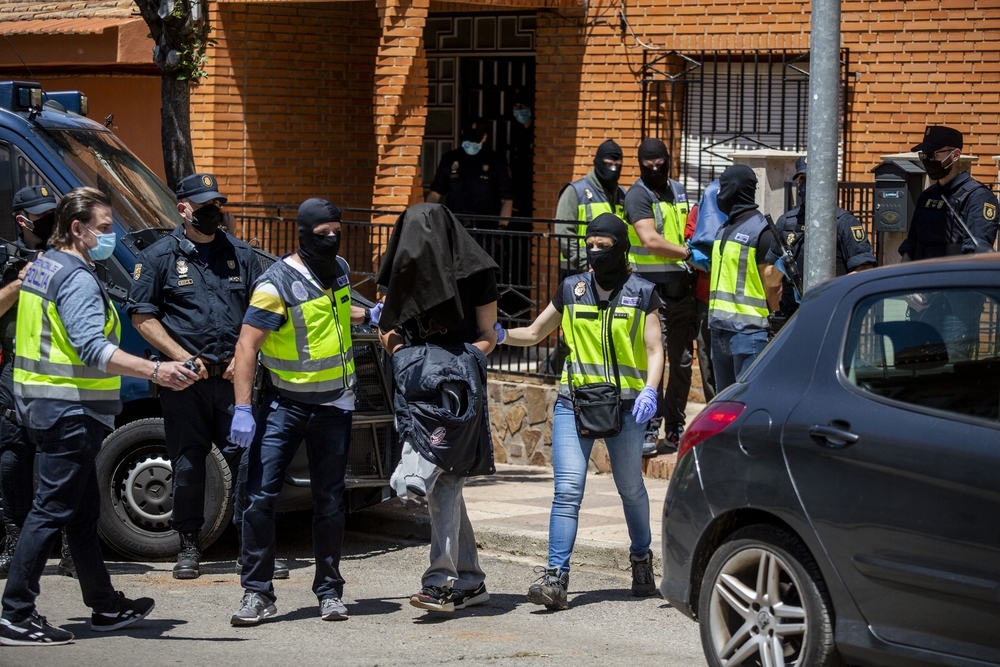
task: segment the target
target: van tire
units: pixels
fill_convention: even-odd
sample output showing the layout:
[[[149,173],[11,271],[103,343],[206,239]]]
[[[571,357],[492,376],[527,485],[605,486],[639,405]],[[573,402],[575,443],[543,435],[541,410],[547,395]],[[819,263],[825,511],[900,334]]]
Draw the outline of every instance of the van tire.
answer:
[[[166,438],[162,417],[134,421],[117,429],[106,438],[96,460],[96,471],[101,499],[101,513],[98,523],[98,532],[102,539],[116,551],[131,559],[142,561],[173,560],[180,548],[179,534],[168,524],[172,508],[171,486],[172,472],[165,445]],[[220,451],[213,445],[206,463],[205,523],[200,535],[200,547],[203,551],[217,540],[228,524],[232,514],[231,489],[234,477]]]

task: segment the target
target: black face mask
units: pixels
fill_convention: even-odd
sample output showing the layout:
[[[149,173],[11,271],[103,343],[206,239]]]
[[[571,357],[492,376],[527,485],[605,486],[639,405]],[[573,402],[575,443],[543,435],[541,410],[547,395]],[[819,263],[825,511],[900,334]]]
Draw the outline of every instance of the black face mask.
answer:
[[[321,236],[306,230],[300,230],[299,235],[300,246],[298,252],[300,258],[325,288],[333,288],[340,273],[337,257],[339,250],[341,238],[340,232],[330,235]]]
[[[806,188],[806,183],[805,179],[803,179],[797,183],[796,189],[798,198],[798,202],[800,206],[805,206]]]
[[[53,229],[55,220],[54,212],[43,216],[32,223],[32,231],[37,237],[41,239],[43,243],[48,241]]]
[[[945,177],[954,163],[953,159],[946,167],[942,161],[925,159],[921,159],[921,162],[928,176],[932,180],[937,181]]]
[[[746,165],[736,164],[727,168],[720,177],[720,182],[717,200],[719,210],[727,215],[729,220],[733,220],[741,214],[758,208],[755,199],[757,180],[753,170]]]
[[[594,160],[595,174],[602,185],[610,189],[616,186],[620,177],[620,167],[610,167],[604,164],[604,159],[611,159],[622,160],[623,154],[618,144],[611,140],[607,140],[598,147]]]
[[[628,265],[626,254],[619,249],[617,243],[610,248],[598,250],[587,248],[587,255],[589,263],[594,273],[595,278],[599,286],[607,290],[613,290],[621,286],[628,277]]]
[[[222,211],[217,205],[206,205],[193,212],[191,223],[195,230],[206,236],[211,236],[215,234],[222,220]]]
[[[669,181],[668,175],[670,159],[669,154],[663,142],[657,139],[646,139],[639,145],[638,156],[641,177],[646,186],[662,193],[668,185]],[[661,158],[664,164],[655,170],[647,167],[642,164],[644,160],[656,160]]]

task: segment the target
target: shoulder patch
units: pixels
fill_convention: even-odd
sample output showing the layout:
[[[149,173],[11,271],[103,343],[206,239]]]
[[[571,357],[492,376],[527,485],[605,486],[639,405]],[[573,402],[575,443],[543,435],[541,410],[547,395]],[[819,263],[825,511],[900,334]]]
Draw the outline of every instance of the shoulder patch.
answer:
[[[866,238],[866,234],[865,230],[863,226],[852,226],[851,229],[852,235],[855,241],[859,243],[863,242]]]
[[[338,277],[337,282],[339,287],[343,287],[347,285],[349,282],[349,276],[345,275]]]
[[[586,292],[586,282],[582,280],[575,284],[573,291],[574,296],[578,299],[582,297]]]
[[[983,218],[989,221],[994,221],[996,218],[997,209],[996,206],[990,203],[984,203],[983,208]]]
[[[748,234],[742,233],[738,233],[734,235],[734,240],[740,243],[748,243],[750,238]]]
[[[228,268],[232,269],[236,269],[236,264],[235,260],[227,260],[227,264]]]
[[[139,280],[141,273],[142,267],[142,263],[136,263],[133,270],[133,280]]]
[[[639,303],[639,297],[638,296],[634,297],[621,297],[621,305],[628,307],[637,307]]]
[[[302,300],[306,300],[308,293],[305,287],[301,281],[296,280],[292,283],[291,290],[296,299]]]

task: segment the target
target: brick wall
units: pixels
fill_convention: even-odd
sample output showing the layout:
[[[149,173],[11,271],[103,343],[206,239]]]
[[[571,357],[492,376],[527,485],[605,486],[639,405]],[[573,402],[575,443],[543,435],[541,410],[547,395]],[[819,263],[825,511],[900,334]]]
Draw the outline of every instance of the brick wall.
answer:
[[[209,78],[192,93],[192,131],[197,168],[216,173],[224,192],[234,201],[295,203],[311,196],[323,196],[342,206],[370,207],[377,158],[372,110],[372,90],[380,30],[378,13],[374,2],[340,2],[334,3],[210,4],[217,47],[210,49]]]

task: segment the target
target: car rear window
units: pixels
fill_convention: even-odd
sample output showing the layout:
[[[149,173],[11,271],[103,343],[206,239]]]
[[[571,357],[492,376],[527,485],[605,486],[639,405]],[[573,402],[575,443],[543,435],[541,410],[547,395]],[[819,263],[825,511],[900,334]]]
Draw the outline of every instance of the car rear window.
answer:
[[[1000,325],[1000,289],[954,288],[910,293],[894,292],[871,297],[861,302],[853,313],[844,360],[848,381],[863,391],[896,401],[996,422],[1000,421],[1000,341],[997,336]]]

